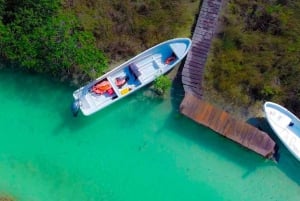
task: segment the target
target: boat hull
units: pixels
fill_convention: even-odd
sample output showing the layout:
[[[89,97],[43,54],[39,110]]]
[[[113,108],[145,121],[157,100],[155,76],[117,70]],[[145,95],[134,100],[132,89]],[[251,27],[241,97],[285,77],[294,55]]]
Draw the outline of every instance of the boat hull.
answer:
[[[134,92],[153,81],[159,76],[166,73],[179,63],[185,57],[191,46],[191,40],[188,38],[176,38],[161,43],[141,53],[93,81],[73,92],[74,101],[79,101],[80,105],[80,109],[85,116],[90,115],[104,108]]]
[[[300,122],[299,118],[285,108],[275,103],[271,102],[266,102],[264,105],[264,110],[268,122],[274,132],[286,147],[295,157],[297,159],[300,161]]]

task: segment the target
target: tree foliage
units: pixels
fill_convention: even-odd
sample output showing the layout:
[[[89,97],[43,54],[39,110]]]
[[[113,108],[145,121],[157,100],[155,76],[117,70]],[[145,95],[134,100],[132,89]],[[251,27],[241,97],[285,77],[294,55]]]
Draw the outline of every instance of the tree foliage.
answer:
[[[1,0],[0,13],[0,50],[1,56],[8,60],[18,62],[24,67],[40,72],[49,72],[54,74],[61,73],[72,75],[73,71],[82,71],[91,77],[104,71],[107,66],[107,62],[103,54],[95,47],[95,38],[91,33],[84,30],[75,14],[70,10],[62,10],[61,5],[59,0],[43,0],[39,1],[33,0],[24,0],[20,1],[10,0]]]
[[[23,66],[34,71],[42,72],[46,72],[61,76],[88,75],[79,77],[89,78],[98,76],[105,71],[108,64],[106,57],[112,60],[118,60],[126,59],[153,45],[170,38],[187,35],[194,20],[194,16],[198,10],[199,0],[186,1],[184,0],[146,0],[142,1],[136,0],[125,0],[123,1],[115,0],[5,0],[0,0],[0,56],[5,59],[19,63]],[[184,30],[186,34],[183,35]]]
[[[205,78],[206,85],[210,88],[216,90],[231,102],[243,105],[253,104],[257,101],[271,100],[285,105],[300,115],[300,86],[299,82],[300,76],[300,16],[299,12],[300,6],[300,2],[291,0],[279,1],[274,0],[270,1],[260,0],[255,1],[245,0],[230,0],[222,17],[223,24],[223,28],[214,42],[211,54],[209,58]]]

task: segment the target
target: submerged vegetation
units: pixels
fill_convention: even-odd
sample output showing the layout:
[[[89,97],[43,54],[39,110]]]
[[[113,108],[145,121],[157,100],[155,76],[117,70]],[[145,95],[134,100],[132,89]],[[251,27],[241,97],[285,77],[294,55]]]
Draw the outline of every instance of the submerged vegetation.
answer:
[[[200,1],[170,0],[146,0],[142,1],[130,0],[119,1],[117,0],[96,0],[92,1],[80,0],[75,1],[49,0],[38,1],[32,0],[15,1],[13,0],[0,0],[0,57],[8,61],[16,63],[27,69],[37,72],[49,73],[57,77],[71,79],[76,79],[81,80],[93,78],[107,71],[108,65],[111,60],[120,60],[128,58],[149,47],[164,40],[179,36],[183,36],[183,32],[191,27]]]
[[[291,0],[273,0],[269,1],[263,0],[252,1],[248,0],[229,0],[222,16],[222,27],[217,36],[213,44],[212,50],[208,60],[205,75],[205,84],[206,90],[214,91],[223,99],[236,105],[247,106],[253,105],[257,102],[262,101],[269,100],[283,104],[290,109],[300,115],[300,26],[300,2]]]
[[[15,199],[9,196],[5,195],[0,195],[0,201],[15,201]]]

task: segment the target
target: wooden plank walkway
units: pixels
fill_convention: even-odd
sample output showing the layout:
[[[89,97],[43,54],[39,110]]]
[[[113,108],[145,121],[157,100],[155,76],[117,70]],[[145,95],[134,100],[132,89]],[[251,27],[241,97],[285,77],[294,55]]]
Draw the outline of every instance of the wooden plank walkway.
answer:
[[[202,82],[206,60],[210,49],[211,43],[217,23],[219,14],[222,4],[222,0],[203,0],[203,2],[194,32],[192,38],[192,47],[187,56],[181,75],[183,87],[185,91],[185,96],[180,106],[181,113],[197,122],[210,128],[220,134],[248,148],[265,157],[272,157],[275,153],[275,142],[264,132],[244,122],[236,120],[226,112],[218,109],[200,99],[203,97],[202,86]]]
[[[230,116],[227,112],[223,111],[200,99],[190,93],[186,93],[185,97],[180,106],[181,113],[192,119],[197,122],[210,128],[216,132],[240,144],[245,147],[250,149],[263,156],[268,158],[272,158],[275,153],[275,142],[264,132],[246,123],[237,120]]]
[[[200,98],[202,97],[202,93],[201,86],[204,69],[205,64],[210,47],[213,36],[218,19],[220,9],[222,4],[222,0],[203,0],[202,6],[197,21],[192,38],[192,46],[187,56],[183,69],[181,73],[182,81],[185,92],[189,92]]]

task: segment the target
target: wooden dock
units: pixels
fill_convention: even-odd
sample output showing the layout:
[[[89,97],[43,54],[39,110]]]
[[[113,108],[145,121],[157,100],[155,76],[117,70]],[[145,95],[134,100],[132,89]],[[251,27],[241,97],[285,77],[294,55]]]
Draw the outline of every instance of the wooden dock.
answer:
[[[202,86],[202,82],[206,60],[210,49],[211,43],[218,21],[219,12],[224,2],[221,0],[203,0],[202,5],[192,37],[192,46],[187,56],[181,75],[183,87],[185,91],[185,96],[180,106],[181,113],[201,124],[210,128],[216,132],[244,146],[265,157],[272,157],[275,153],[275,142],[265,133],[247,123],[237,120],[232,117],[226,112],[216,108],[200,99],[203,97]]]
[[[221,110],[214,107],[210,104],[196,97],[190,93],[186,93],[185,97],[180,106],[181,113],[192,119],[197,122],[210,128],[216,132],[238,143],[247,148],[252,150],[261,155],[265,157],[270,158],[275,154],[275,142],[264,132],[246,123],[239,121],[235,119],[230,115],[226,112]]]
[[[211,43],[215,30],[218,20],[219,13],[222,5],[222,0],[203,0],[203,1],[197,22],[195,28],[193,32],[192,41],[192,46],[186,58],[185,63],[183,69],[181,73],[182,81],[185,92],[189,92],[198,97],[201,98],[203,94],[201,88],[202,79],[204,71],[205,64],[210,48]]]

